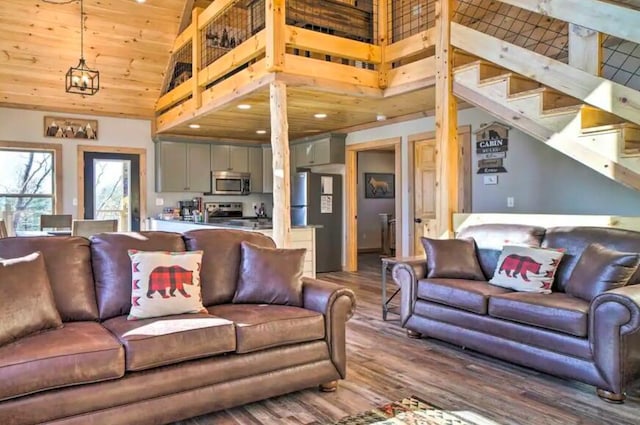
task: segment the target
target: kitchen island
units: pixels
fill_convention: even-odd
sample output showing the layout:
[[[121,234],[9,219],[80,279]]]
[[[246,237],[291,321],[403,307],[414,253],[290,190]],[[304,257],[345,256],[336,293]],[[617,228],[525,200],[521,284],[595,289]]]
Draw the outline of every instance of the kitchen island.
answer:
[[[234,225],[226,223],[196,223],[187,221],[173,220],[166,220],[149,218],[149,230],[156,230],[183,233],[192,230],[207,228],[232,229],[247,231],[258,232],[270,237],[272,237],[273,231],[271,226],[262,225],[257,222],[250,225]],[[316,228],[314,226],[292,227],[292,244],[291,248],[304,248],[307,250],[304,263],[303,274],[305,276],[315,278],[316,271],[315,240],[315,232]]]

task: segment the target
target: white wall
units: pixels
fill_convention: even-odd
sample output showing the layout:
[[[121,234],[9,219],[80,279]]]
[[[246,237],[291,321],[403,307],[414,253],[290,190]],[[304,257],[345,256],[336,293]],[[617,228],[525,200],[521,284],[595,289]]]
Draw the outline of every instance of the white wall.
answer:
[[[365,188],[367,183],[364,178],[365,173],[395,173],[395,156],[394,152],[365,152],[358,153],[358,160],[357,164],[358,176],[358,210],[357,214],[358,218],[358,249],[378,249],[382,248],[381,241],[381,220],[378,214],[382,213],[395,214],[395,199],[377,199],[365,198]]]
[[[537,213],[636,215],[640,212],[640,193],[627,188],[599,174],[516,129],[512,129],[509,134],[509,149],[504,165],[508,172],[498,175],[498,185],[490,186],[483,185],[483,175],[477,175],[477,159],[475,153],[475,136],[472,137],[472,212]],[[411,213],[409,209],[409,177],[410,173],[408,136],[435,130],[433,117],[419,119],[351,133],[346,138],[347,145],[395,137],[402,137],[402,173],[399,180],[396,175],[396,184],[400,184],[403,195],[401,230],[403,235],[407,235],[413,223],[409,221]],[[458,115],[459,126],[471,125],[472,132],[478,130],[482,124],[497,121],[491,115],[477,108],[461,110]],[[408,255],[411,242],[405,237],[398,255]],[[515,208],[507,208],[507,196],[515,197]]]
[[[163,206],[156,206],[156,199],[161,197],[164,201],[164,206],[176,206],[179,200],[190,199],[200,194],[190,193],[163,193],[157,194],[155,190],[154,143],[151,138],[151,122],[147,120],[89,116],[7,108],[0,108],[0,141],[8,141],[46,143],[57,143],[62,145],[63,188],[63,212],[75,216],[77,207],[72,204],[78,196],[77,177],[77,145],[116,146],[147,149],[147,212],[149,216],[153,216],[162,211]],[[94,119],[98,119],[98,140],[70,139],[59,139],[44,137],[43,127],[45,115],[61,116]],[[206,197],[206,201],[221,201],[244,202],[244,215],[253,215],[252,203],[265,202],[268,214],[272,213],[272,195],[260,194],[253,194],[245,197]]]

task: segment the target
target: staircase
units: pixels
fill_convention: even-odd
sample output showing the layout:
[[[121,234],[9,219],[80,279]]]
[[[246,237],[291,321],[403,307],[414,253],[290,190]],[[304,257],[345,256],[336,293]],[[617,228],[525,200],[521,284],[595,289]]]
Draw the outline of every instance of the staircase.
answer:
[[[464,100],[486,110],[504,121],[604,175],[630,187],[640,191],[640,127],[617,116],[588,105],[577,99],[545,86],[538,82],[462,51],[457,51],[454,58],[454,93]]]

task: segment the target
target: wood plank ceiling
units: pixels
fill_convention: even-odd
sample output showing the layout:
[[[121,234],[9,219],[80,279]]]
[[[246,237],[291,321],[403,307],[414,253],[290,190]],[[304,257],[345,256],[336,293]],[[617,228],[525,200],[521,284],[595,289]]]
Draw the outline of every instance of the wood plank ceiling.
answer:
[[[142,5],[133,0],[84,0],[85,13],[84,54],[89,67],[100,71],[100,90],[94,97],[66,93],[64,85],[65,74],[69,67],[77,65],[80,55],[80,8],[78,0],[68,4],[53,4],[39,0],[0,0],[0,25],[2,32],[0,39],[0,106],[7,106],[75,113],[148,118],[154,117],[154,104],[158,98],[185,2],[180,0],[148,0]],[[58,3],[65,0],[50,0]]]

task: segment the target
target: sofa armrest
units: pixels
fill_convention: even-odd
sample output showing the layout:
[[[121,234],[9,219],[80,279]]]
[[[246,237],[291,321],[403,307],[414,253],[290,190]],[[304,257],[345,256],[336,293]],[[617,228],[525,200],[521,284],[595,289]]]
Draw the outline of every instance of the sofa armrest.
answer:
[[[597,296],[591,303],[589,317],[589,339],[595,362],[604,379],[611,387],[606,389],[618,394],[624,392],[627,384],[640,377],[640,285],[633,285],[611,290]]]
[[[329,282],[308,278],[303,278],[303,307],[323,314],[325,318],[326,339],[329,349],[332,361],[343,379],[346,377],[346,322],[354,315],[356,304],[355,293],[346,287]]]
[[[404,326],[412,314],[414,309],[417,293],[417,282],[426,276],[427,269],[426,260],[418,260],[414,261],[398,263],[392,269],[393,281],[401,287],[401,305],[400,303],[401,326]]]

